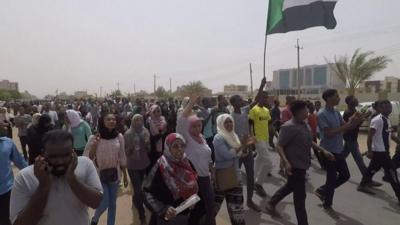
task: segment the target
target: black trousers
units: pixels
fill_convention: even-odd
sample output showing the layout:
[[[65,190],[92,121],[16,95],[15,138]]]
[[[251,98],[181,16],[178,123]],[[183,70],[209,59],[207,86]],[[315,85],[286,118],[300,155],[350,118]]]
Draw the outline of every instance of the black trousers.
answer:
[[[213,137],[207,138],[206,139],[207,144],[210,148],[212,152],[211,158],[212,156],[212,161],[215,162],[215,156],[213,143],[214,135]]]
[[[292,171],[292,175],[288,177],[286,184],[283,186],[271,197],[270,204],[274,206],[278,204],[285,197],[293,192],[293,197],[295,209],[298,225],[308,225],[308,221],[307,214],[305,206],[306,195],[305,180],[306,170],[293,168]]]
[[[9,211],[10,199],[11,191],[5,193],[1,195],[0,196],[0,224],[3,225],[11,225],[11,223],[9,219],[10,216]]]
[[[400,200],[400,185],[396,170],[388,152],[373,152],[373,156],[368,167],[367,171],[365,176],[363,176],[360,186],[366,186],[371,180],[374,174],[382,168],[383,168],[385,172],[388,176],[389,181],[398,199]]]
[[[22,150],[23,151],[23,155],[26,161],[27,159],[28,161],[27,145],[28,147],[28,137],[26,136],[19,136],[20,141]]]
[[[348,181],[350,177],[350,175],[346,160],[344,158],[341,154],[334,154],[336,160],[334,161],[330,161],[326,160],[324,163],[326,167],[326,181],[325,185],[321,186],[319,189],[324,195],[324,204],[323,202],[324,207],[330,207],[332,206],[335,189],[339,187]]]

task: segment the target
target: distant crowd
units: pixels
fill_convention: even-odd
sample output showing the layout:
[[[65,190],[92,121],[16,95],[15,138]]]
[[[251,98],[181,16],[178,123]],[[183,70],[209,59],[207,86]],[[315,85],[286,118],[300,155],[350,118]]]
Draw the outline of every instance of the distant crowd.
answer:
[[[351,178],[346,159],[351,153],[363,177],[357,190],[371,195],[375,194],[374,188],[384,184],[373,180],[375,173],[383,167],[385,174],[382,181],[389,182],[396,196],[400,200],[400,185],[396,171],[400,166],[400,142],[396,124],[391,124],[389,117],[392,111],[391,101],[383,100],[376,101],[369,109],[359,109],[356,96],[347,96],[344,100],[348,107],[342,116],[335,108],[341,100],[336,89],[327,89],[321,96],[325,104],[299,100],[292,96],[287,96],[285,106],[276,100],[272,101],[265,89],[266,80],[262,79],[258,93],[254,100],[244,100],[240,95],[233,95],[229,99],[221,95],[215,101],[212,97],[196,96],[187,97],[180,101],[171,98],[165,101],[119,98],[102,100],[42,101],[7,104],[0,109],[0,224],[31,225],[95,225],[107,209],[107,225],[119,224],[116,217],[118,190],[131,184],[133,189],[132,206],[137,210],[141,224],[215,225],[218,212],[225,199],[231,225],[245,225],[245,206],[254,211],[267,213],[274,217],[281,217],[275,205],[292,192],[298,225],[308,225],[306,206],[306,183],[309,179],[307,171],[314,157],[322,169],[326,172],[326,182],[315,190],[326,212],[331,215],[335,214],[333,207],[335,190]],[[268,178],[273,176],[273,151],[280,155],[278,175],[286,178],[286,183],[267,200],[266,206],[262,208],[253,198],[254,193],[267,199]],[[358,135],[362,123],[369,123],[366,157],[370,159],[367,165],[359,148]],[[397,144],[394,156],[390,155],[390,139]],[[14,179],[11,162],[21,170]],[[95,209],[95,213],[89,218],[87,207]],[[246,174],[246,181],[242,181],[242,165]],[[13,137],[13,127],[18,128],[17,137]],[[247,193],[245,198],[242,183],[246,183]],[[22,149],[17,149],[14,141],[19,141]],[[150,210],[151,215],[146,215],[145,206]]]

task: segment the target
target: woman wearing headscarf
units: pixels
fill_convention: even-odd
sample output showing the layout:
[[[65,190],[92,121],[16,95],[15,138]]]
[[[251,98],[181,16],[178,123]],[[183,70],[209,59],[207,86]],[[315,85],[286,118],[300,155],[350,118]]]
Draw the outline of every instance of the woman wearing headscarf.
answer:
[[[150,108],[150,115],[147,120],[147,124],[149,128],[150,134],[151,149],[150,156],[151,166],[155,165],[154,164],[162,154],[163,150],[163,138],[166,133],[167,124],[165,119],[161,114],[161,110],[159,106],[157,105],[152,105]]]
[[[185,152],[196,170],[198,175],[198,184],[200,189],[199,194],[201,201],[194,210],[190,223],[193,224],[197,224],[204,219],[206,225],[214,225],[215,223],[214,191],[211,184],[210,172],[211,164],[212,166],[211,150],[202,134],[202,122],[196,115],[192,115],[192,111],[193,107],[197,101],[198,97],[192,97],[180,115],[177,120],[177,132],[181,134],[186,140],[186,145]]]
[[[234,129],[234,121],[231,115],[227,114],[223,114],[217,117],[217,133],[214,139],[213,143],[215,150],[215,169],[217,174],[219,170],[233,167],[233,175],[236,179],[237,183],[236,187],[233,187],[227,190],[221,190],[217,189],[215,193],[215,200],[217,209],[216,211],[218,212],[225,198],[226,199],[228,212],[230,219],[232,225],[245,225],[244,212],[244,206],[243,190],[241,182],[241,178],[238,160],[244,146],[239,139],[239,138]],[[245,141],[249,146],[254,140],[250,139]],[[218,180],[216,180],[217,185],[218,187]]]
[[[178,215],[177,216],[174,209],[191,196],[198,193],[199,188],[197,182],[197,176],[196,172],[192,167],[190,161],[188,160],[184,151],[186,143],[184,138],[179,134],[173,133],[166,136],[165,146],[163,155],[159,158],[144,182],[143,188],[146,206],[151,210],[152,214],[150,225],[171,224],[175,224],[184,225],[188,224],[189,210],[187,210]]]
[[[90,137],[84,152],[84,156],[89,157],[95,164],[98,170],[103,189],[103,198],[91,221],[91,225],[96,225],[104,211],[108,209],[107,221],[107,225],[115,225],[117,195],[120,181],[123,176],[124,186],[127,187],[128,181],[126,171],[126,167],[125,144],[123,136],[116,130],[116,119],[114,114],[107,114],[99,119],[98,128],[99,134],[95,136],[93,135]]]
[[[45,133],[52,129],[53,127],[50,116],[46,114],[41,115],[36,113],[33,117],[32,124],[27,130],[28,154],[30,156],[28,157],[29,165],[32,165],[34,162],[36,157],[42,154],[43,145],[42,143],[42,139]],[[36,124],[36,118],[39,116],[38,122]]]
[[[74,141],[73,146],[75,151],[78,156],[82,156],[83,153],[90,136],[92,135],[91,129],[87,122],[81,119],[81,118],[78,112],[74,110],[66,110],[65,124],[63,128],[69,132],[73,135]]]
[[[127,159],[127,167],[129,176],[133,187],[134,193],[132,197],[132,202],[138,211],[140,221],[142,225],[146,224],[145,212],[143,204],[144,202],[144,198],[142,190],[142,182],[146,172],[147,167],[151,164],[148,155],[150,151],[150,135],[148,130],[144,126],[144,120],[142,115],[137,114],[132,117],[132,121],[130,127],[124,135],[125,147],[125,151]]]

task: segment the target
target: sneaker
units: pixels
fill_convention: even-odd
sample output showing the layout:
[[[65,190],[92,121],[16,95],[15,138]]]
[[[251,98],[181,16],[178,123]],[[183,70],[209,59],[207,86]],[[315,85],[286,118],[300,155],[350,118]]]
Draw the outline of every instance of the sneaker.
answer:
[[[321,202],[324,202],[324,197],[325,197],[323,192],[322,189],[319,188],[315,190],[314,194],[319,198]]]
[[[378,182],[372,181],[368,184],[368,186],[373,187],[379,187],[383,185],[383,184]]]
[[[261,208],[251,200],[249,200],[248,202],[247,200],[247,204],[248,208],[249,208],[257,212],[261,212]]]
[[[257,196],[258,194],[259,196],[264,198],[268,196],[267,195],[263,187],[259,184],[255,183],[254,188],[256,192]]]
[[[281,218],[281,216],[276,210],[275,206],[274,206],[269,202],[268,202],[265,207],[266,210],[268,214],[269,214],[273,217],[277,218]]]
[[[357,189],[358,191],[366,193],[371,195],[375,195],[375,193],[371,190],[370,189],[368,186],[359,186]]]

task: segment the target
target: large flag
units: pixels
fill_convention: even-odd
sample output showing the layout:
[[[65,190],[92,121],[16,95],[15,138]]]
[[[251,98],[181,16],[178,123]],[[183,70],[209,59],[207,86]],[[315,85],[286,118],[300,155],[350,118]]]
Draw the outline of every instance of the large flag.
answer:
[[[269,0],[267,34],[280,33],[285,33],[291,31],[302,30],[310,27],[319,26],[323,26],[330,30],[336,27],[336,21],[333,13],[337,0]]]

